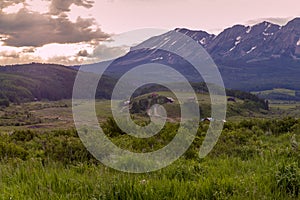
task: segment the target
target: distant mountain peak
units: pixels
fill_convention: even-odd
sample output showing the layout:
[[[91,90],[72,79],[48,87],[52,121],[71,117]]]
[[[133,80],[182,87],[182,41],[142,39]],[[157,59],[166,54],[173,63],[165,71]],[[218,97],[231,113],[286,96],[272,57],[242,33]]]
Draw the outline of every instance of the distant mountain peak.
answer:
[[[240,89],[249,88],[257,90],[256,86],[261,87],[260,81],[267,85],[263,87],[289,87],[290,85],[300,90],[300,81],[298,81],[300,74],[300,18],[296,18],[282,26],[266,21],[261,22],[251,26],[247,26],[238,24],[223,30],[220,34],[216,35],[200,30],[190,30],[186,28],[179,28],[164,34],[150,38],[139,45],[132,48],[128,54],[118,59],[109,71],[112,74],[117,74],[125,71],[134,66],[147,63],[157,63],[174,66],[178,70],[188,76],[193,81],[197,81],[199,77],[194,78],[194,71],[190,70],[187,62],[182,57],[160,49],[163,46],[169,48],[173,47],[186,49],[186,55],[192,56],[194,53],[185,42],[178,43],[171,40],[172,34],[175,31],[189,36],[205,49],[219,67],[227,86]],[[293,83],[288,82],[293,76]],[[143,48],[145,45],[147,49]]]
[[[251,26],[237,25],[227,28],[218,35],[211,38],[207,43],[206,38],[202,39],[200,43],[210,54],[216,62],[225,63],[234,61],[234,60],[245,63],[254,62],[259,62],[262,60],[286,59],[299,60],[300,56],[300,18],[295,18],[289,22],[284,27],[268,21],[264,21]],[[176,29],[189,36],[196,33],[200,33],[202,31],[191,31],[187,29]]]
[[[175,31],[178,32],[182,33],[190,37],[196,41],[203,46],[205,46],[209,45],[212,40],[216,37],[214,34],[210,34],[205,31],[197,30],[191,30],[184,28],[176,28]]]
[[[285,26],[286,28],[299,30],[300,32],[300,17],[296,18],[288,22]]]
[[[260,23],[257,25],[262,25],[266,26],[273,25],[277,25],[268,21],[264,21]]]

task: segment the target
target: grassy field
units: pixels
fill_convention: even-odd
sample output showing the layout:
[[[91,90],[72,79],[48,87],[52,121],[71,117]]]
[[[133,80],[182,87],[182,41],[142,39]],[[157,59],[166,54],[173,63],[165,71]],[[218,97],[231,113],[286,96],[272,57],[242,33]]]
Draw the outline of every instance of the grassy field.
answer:
[[[37,131],[16,131],[10,135],[2,133],[0,137],[0,198],[5,199],[298,199],[300,184],[300,148],[293,143],[300,141],[300,121],[291,118],[283,120],[250,120],[239,122],[232,122],[226,123],[223,133],[213,151],[205,159],[199,159],[198,152],[208,124],[201,124],[195,141],[183,157],[164,169],[154,172],[142,174],[133,174],[120,172],[107,168],[97,161],[87,152],[74,131],[49,131],[41,133]],[[160,144],[162,135],[148,141],[143,141],[131,138],[127,135],[115,135],[111,140],[116,144],[131,151],[151,151],[153,147],[149,144],[155,142],[157,148],[165,144]],[[176,126],[169,124],[164,132],[167,138],[176,134]]]
[[[1,192],[0,197],[3,199],[150,199],[261,199],[298,199],[292,194],[287,193],[284,185],[282,190],[276,185],[276,174],[280,172],[280,168],[283,167],[292,172],[297,165],[293,163],[280,166],[277,160],[265,157],[261,159],[256,158],[249,161],[244,161],[238,158],[216,159],[201,162],[189,161],[178,161],[165,169],[155,173],[140,175],[126,174],[109,170],[102,166],[98,166],[83,164],[68,166],[63,166],[59,163],[53,162],[44,166],[39,161],[24,162],[10,161],[14,163],[1,163]]]
[[[279,116],[284,117],[289,116],[299,118],[300,116],[300,102],[298,101],[279,101],[274,100],[270,101],[270,107],[272,111],[271,114],[272,115],[277,118],[281,117]]]
[[[244,102],[238,98],[236,102],[229,102],[230,112],[239,109],[243,113],[230,116],[225,124],[222,134],[212,152],[203,159],[199,159],[198,152],[208,128],[208,123],[200,123],[198,132],[194,142],[187,152],[178,160],[169,166],[156,172],[141,174],[134,174],[119,172],[103,165],[89,154],[74,129],[70,99],[54,102],[35,102],[9,106],[0,110],[0,199],[167,199],[299,199],[300,183],[300,120],[295,119],[300,115],[298,102],[270,101],[270,109],[267,113],[249,110],[242,107]],[[161,133],[148,139],[137,139],[123,133],[116,128],[113,121],[109,122],[105,121],[110,115],[110,101],[100,100],[96,102],[97,115],[100,122],[104,125],[106,133],[116,145],[124,149],[135,152],[149,152],[162,148],[176,135],[178,124],[168,122]],[[199,103],[209,105],[209,96],[199,94]],[[166,110],[174,109],[172,104],[167,104]],[[158,94],[173,97],[170,93],[162,92]],[[294,118],[284,118],[291,114]]]
[[[8,132],[15,130],[34,129],[41,130],[70,129],[74,127],[72,108],[72,104],[71,100],[63,100],[59,101],[42,101],[18,104],[12,104],[8,107],[0,107],[0,130]],[[232,121],[240,121],[244,119],[259,118],[265,118],[269,119],[276,118],[281,118],[289,116],[296,117],[300,117],[300,103],[296,101],[270,101],[270,111],[253,108],[249,108],[245,107],[245,101],[240,99],[236,98],[236,102],[228,102],[227,120]],[[179,104],[172,92],[158,92],[159,95],[175,98],[175,102],[172,104],[163,104],[168,114],[169,121],[178,121],[180,117]],[[110,101],[106,100],[96,100],[95,109],[99,122],[104,122],[107,118],[111,116],[111,110]],[[205,94],[197,94],[198,102],[201,108],[201,118],[210,117],[210,104],[211,104],[209,95]],[[135,119],[142,120],[149,120],[141,116],[136,114]]]

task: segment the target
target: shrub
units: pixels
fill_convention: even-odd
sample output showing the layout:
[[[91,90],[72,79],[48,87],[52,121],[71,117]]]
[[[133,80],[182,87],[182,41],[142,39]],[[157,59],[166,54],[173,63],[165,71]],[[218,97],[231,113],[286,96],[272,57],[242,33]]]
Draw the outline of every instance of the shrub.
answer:
[[[118,125],[112,117],[109,117],[106,122],[102,125],[103,131],[110,137],[115,137],[126,134],[127,133],[125,133],[120,129]]]
[[[11,135],[11,139],[17,141],[21,141],[23,142],[32,140],[35,136],[36,134],[32,131],[28,130],[26,131],[16,131]]]
[[[2,142],[1,144],[0,142],[0,158],[3,159],[15,158],[19,158],[23,160],[27,160],[26,159],[29,153],[23,148],[12,143],[7,144]]]

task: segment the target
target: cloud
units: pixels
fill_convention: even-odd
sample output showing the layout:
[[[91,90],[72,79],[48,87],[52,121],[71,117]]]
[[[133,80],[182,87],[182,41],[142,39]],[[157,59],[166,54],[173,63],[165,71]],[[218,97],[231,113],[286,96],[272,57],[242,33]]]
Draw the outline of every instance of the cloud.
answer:
[[[109,38],[111,36],[105,33],[98,27],[94,31],[92,27],[96,24],[94,19],[85,19],[78,17],[76,22],[72,22],[68,19],[66,15],[61,15],[54,18],[50,15],[30,11],[25,8],[16,13],[12,13],[8,14],[4,13],[0,13],[0,34],[8,36],[6,38],[2,38],[4,45],[18,47],[28,46],[33,47],[39,47],[51,43],[75,43],[97,41],[95,42],[103,41]]]
[[[14,51],[3,51],[1,52],[0,53],[0,57],[8,58],[17,59],[21,56],[20,55],[18,52]]]
[[[6,47],[0,53],[0,64],[12,64],[36,62],[42,62],[55,63],[67,65],[77,65],[86,62],[92,63],[99,61],[113,59],[128,52],[128,47],[109,47],[101,43],[111,40],[111,35],[106,33],[101,30],[95,20],[91,18],[84,18],[78,17],[75,21],[71,21],[67,15],[72,5],[81,6],[87,8],[93,7],[94,0],[43,0],[49,3],[49,11],[42,13],[35,11],[29,10],[25,0],[2,0],[0,3],[0,46]],[[89,50],[83,49],[73,54],[64,54],[55,56],[45,57],[39,53],[39,48],[44,48],[48,44],[56,44],[71,45],[88,44]],[[6,12],[6,8],[17,5],[23,4],[23,8],[12,12]],[[49,52],[50,56],[52,54],[55,52]]]
[[[69,66],[74,65],[79,65],[83,63],[84,61],[84,59],[78,57],[68,56],[54,56],[56,57],[52,57],[46,60],[47,64],[48,63],[60,64]]]
[[[29,47],[31,48],[26,48],[21,51],[24,53],[33,53],[37,50],[33,47]]]
[[[115,59],[127,53],[130,48],[125,46],[117,47],[109,47],[103,44],[101,44],[94,49],[92,53],[88,53],[93,49],[86,50],[88,49],[83,49],[73,55],[72,54],[66,55],[60,55],[52,56],[47,58],[41,57],[36,54],[37,49],[33,47],[18,49],[19,48],[14,48],[11,50],[0,51],[0,65],[22,64],[27,63],[35,62],[40,63],[49,63],[60,64],[69,66],[71,65],[75,65],[88,64],[102,61]]]
[[[116,47],[109,47],[103,44],[99,45],[94,49],[92,54],[88,57],[90,57],[98,61],[101,61],[115,59],[125,54],[129,51],[129,47],[124,46]]]
[[[0,53],[0,65],[6,65],[23,64],[35,62],[40,63],[50,63],[66,65],[78,65],[83,64],[85,60],[82,58],[74,56],[54,56],[48,59],[42,58],[38,56],[31,53],[25,53],[14,51],[3,51],[1,52]]]
[[[0,10],[1,10],[10,6],[12,6],[22,3],[26,3],[26,0],[1,0],[0,3]]]
[[[77,55],[79,57],[88,57],[89,55],[90,54],[86,51],[88,50],[80,50]]]
[[[292,17],[271,17],[267,18],[262,18],[250,20],[245,23],[251,25],[252,25],[265,21],[280,25],[284,25],[288,22],[294,18]]]
[[[15,51],[4,51],[0,52],[0,65],[8,65],[24,63],[39,62],[41,63],[45,61],[41,58],[37,56],[35,56],[31,54],[26,53],[22,53]]]
[[[54,15],[58,15],[64,12],[70,12],[70,8],[72,4],[74,4],[78,6],[83,6],[81,7],[89,8],[93,7],[94,1],[90,0],[51,0],[50,9],[50,14]]]
[[[84,63],[92,63],[109,60],[115,59],[126,54],[129,50],[129,47],[125,46],[115,47],[109,47],[104,44],[97,45],[94,49],[92,53],[90,53],[85,49],[81,50],[74,56],[72,56],[78,59],[76,60],[80,62],[84,61]]]

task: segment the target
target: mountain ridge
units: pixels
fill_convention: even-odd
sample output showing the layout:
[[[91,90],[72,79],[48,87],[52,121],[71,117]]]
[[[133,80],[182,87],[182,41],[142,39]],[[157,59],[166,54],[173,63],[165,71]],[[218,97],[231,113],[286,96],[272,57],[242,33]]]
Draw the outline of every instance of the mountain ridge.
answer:
[[[207,50],[217,65],[225,83],[225,88],[247,91],[258,91],[267,90],[275,88],[283,88],[296,90],[300,90],[300,18],[295,18],[283,26],[264,21],[253,26],[235,25],[226,29],[217,35],[211,34],[207,32],[199,30],[191,30],[184,28],[179,28],[161,35],[153,37],[132,48],[127,54],[114,60],[104,74],[113,77],[113,83],[126,72],[136,66],[148,63],[157,63],[167,65],[172,67],[188,78],[192,82],[202,82],[201,78],[195,75],[195,71],[191,65],[186,60],[179,56],[162,50],[158,47],[151,49],[138,49],[145,43],[150,44],[154,42],[168,46],[172,44],[166,40],[173,32],[180,32],[190,37],[196,41]],[[102,66],[110,62],[101,62],[88,65],[97,72],[97,66]],[[0,71],[16,68],[18,65],[11,67],[0,67]],[[31,99],[40,93],[27,96]],[[73,66],[72,69],[78,69],[80,66]],[[40,79],[38,84],[44,87]],[[32,65],[43,65],[36,63],[32,63]],[[71,72],[73,78],[75,74]],[[68,92],[66,98],[70,96]],[[45,98],[42,94],[40,98]],[[193,54],[193,51],[187,53]],[[80,69],[84,70],[85,66]]]
[[[167,48],[175,45],[168,41],[173,32],[180,32],[192,38],[208,52],[217,65],[224,80],[225,86],[227,88],[249,91],[256,91],[277,88],[283,88],[300,90],[300,81],[298,80],[300,76],[300,18],[295,18],[283,26],[265,21],[251,26],[239,25],[235,25],[226,29],[217,35],[212,34],[199,30],[191,30],[184,28],[179,28],[161,35],[153,37],[132,48],[126,55],[116,59],[113,62],[106,72],[114,77],[119,78],[122,74],[138,65],[150,63],[157,63],[167,65],[172,67],[190,78],[189,80],[193,82],[199,82],[198,77],[193,76],[194,72],[191,65],[185,60],[179,56],[159,49],[162,45]],[[192,55],[194,51],[190,50],[183,44],[180,48],[186,48],[188,53]],[[149,46],[153,45],[153,48],[143,49],[138,49],[144,45]]]
[[[247,54],[253,54],[252,57],[267,58],[277,57],[281,56],[286,57],[290,56],[294,59],[300,59],[300,18],[295,18],[287,23],[286,25],[282,26],[266,21],[250,26],[240,25],[240,24],[224,29],[220,34],[216,35],[207,33],[207,35],[197,40],[210,54],[217,62],[221,58],[227,57],[232,58],[238,56],[238,60],[245,56],[247,57]],[[175,30],[189,36],[193,33],[200,32],[202,31],[197,31],[177,28]],[[202,40],[209,41],[203,45]],[[275,48],[274,43],[280,45]],[[206,39],[210,38],[214,36],[210,41]],[[196,39],[195,35],[191,38]]]

